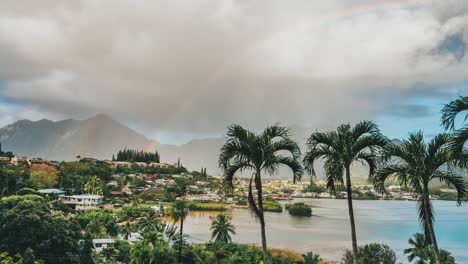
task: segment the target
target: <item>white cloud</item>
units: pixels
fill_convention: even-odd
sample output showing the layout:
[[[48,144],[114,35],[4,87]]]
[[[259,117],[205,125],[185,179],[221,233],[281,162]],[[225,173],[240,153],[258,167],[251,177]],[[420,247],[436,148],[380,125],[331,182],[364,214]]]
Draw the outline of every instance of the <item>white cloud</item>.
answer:
[[[122,121],[131,121],[152,131],[199,135],[217,134],[222,132],[228,123],[237,122],[256,128],[278,121],[290,124],[305,124],[317,127],[327,127],[339,122],[374,117],[403,97],[413,93],[431,93],[438,87],[468,80],[468,55],[458,60],[448,51],[440,52],[439,47],[449,36],[460,35],[468,44],[468,3],[462,0],[438,1],[414,1],[412,5],[391,1],[295,1],[243,1],[221,0],[183,1],[102,1],[80,0],[68,2],[48,0],[36,6],[35,1],[1,1],[0,6],[0,77],[8,82],[2,96],[40,112],[58,116],[82,117],[98,112],[107,112]]]

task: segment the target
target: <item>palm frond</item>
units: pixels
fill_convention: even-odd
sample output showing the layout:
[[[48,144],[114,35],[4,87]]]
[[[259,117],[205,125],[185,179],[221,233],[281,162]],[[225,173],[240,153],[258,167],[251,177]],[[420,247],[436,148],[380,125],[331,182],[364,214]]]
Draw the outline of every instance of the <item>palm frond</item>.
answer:
[[[455,128],[455,119],[458,114],[466,110],[468,110],[468,97],[464,96],[461,96],[457,99],[452,101],[446,105],[444,107],[441,111],[442,113],[442,119],[441,117],[442,126],[447,130],[454,130]],[[465,115],[465,122],[468,117],[468,115]]]
[[[466,198],[468,193],[468,189],[467,182],[465,178],[465,177],[460,174],[453,172],[446,172],[438,171],[433,174],[432,178],[435,178],[440,180],[440,182],[445,183],[449,188],[453,188],[456,189],[457,193],[457,203],[460,204],[464,201],[466,202]]]
[[[292,157],[284,156],[280,155],[275,157],[274,163],[276,164],[280,164],[284,165],[288,167],[292,170],[293,174],[293,179],[294,183],[301,180],[303,174],[303,170],[301,165],[299,161],[296,159]]]

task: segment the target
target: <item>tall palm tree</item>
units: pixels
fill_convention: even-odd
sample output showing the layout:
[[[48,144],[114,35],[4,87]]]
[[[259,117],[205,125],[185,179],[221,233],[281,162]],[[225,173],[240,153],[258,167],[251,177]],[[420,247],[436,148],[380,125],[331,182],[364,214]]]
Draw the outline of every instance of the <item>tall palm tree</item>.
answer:
[[[189,209],[185,201],[176,201],[173,206],[171,213],[171,217],[173,218],[174,222],[176,222],[180,220],[180,223],[179,248],[178,260],[180,264],[182,260],[182,258],[183,236],[183,226],[184,220],[188,214]]]
[[[102,186],[101,188],[101,183],[99,178],[95,176],[92,176],[90,180],[86,183],[83,190],[89,194],[98,195],[102,195],[103,193]]]
[[[218,242],[219,241],[223,242],[228,243],[232,242],[231,234],[235,235],[236,234],[235,229],[236,229],[234,225],[230,222],[230,220],[226,215],[222,214],[218,214],[215,220],[212,221],[211,227],[210,229],[212,233],[211,238]]]
[[[433,225],[434,217],[433,207],[430,200],[429,185],[432,181],[437,180],[442,183],[447,184],[449,188],[455,188],[458,196],[458,205],[467,194],[467,187],[466,182],[463,176],[457,173],[445,169],[445,166],[449,163],[451,159],[447,152],[447,148],[450,138],[447,134],[441,134],[437,135],[427,144],[425,143],[422,131],[416,133],[410,133],[409,138],[400,145],[391,144],[387,147],[385,156],[389,164],[378,170],[375,176],[372,180],[377,190],[381,192],[385,192],[385,182],[391,178],[397,178],[401,185],[409,187],[412,191],[418,195],[419,218],[424,229],[426,239],[432,244],[434,251],[437,264],[441,264],[440,256]]]
[[[158,231],[158,228],[162,221],[163,220],[158,219],[154,210],[152,210],[147,213],[139,220],[138,224],[138,228],[141,232]]]
[[[319,159],[324,159],[324,167],[326,175],[327,187],[330,191],[335,192],[335,186],[338,184],[344,185],[344,175],[346,179],[346,187],[351,229],[353,253],[353,263],[357,264],[358,260],[358,251],[355,226],[352,197],[352,189],[350,168],[353,163],[358,162],[366,164],[369,168],[369,177],[372,177],[376,169],[378,158],[378,154],[388,143],[388,139],[381,134],[377,125],[370,121],[361,121],[353,127],[347,123],[339,126],[336,131],[322,132],[315,132],[308,138],[307,145],[307,151],[304,157],[304,165],[309,173],[315,176],[314,162]]]
[[[450,143],[450,153],[452,157],[456,159],[456,163],[462,167],[467,168],[468,166],[468,154],[464,150],[464,145],[468,139],[468,124],[466,124],[462,127],[458,129],[455,129],[455,119],[460,113],[468,110],[468,96],[462,96],[457,99],[452,101],[446,105],[442,110],[442,119],[441,117],[442,124],[446,130],[450,130],[454,132],[452,139]],[[463,119],[466,121],[468,117],[468,112]]]
[[[261,226],[262,244],[264,263],[269,264],[265,228],[265,223],[263,205],[262,182],[261,175],[262,171],[266,173],[272,174],[276,173],[282,164],[292,169],[294,181],[300,180],[302,173],[302,168],[299,160],[301,152],[296,142],[291,139],[290,132],[287,128],[275,124],[266,128],[263,132],[259,134],[249,131],[238,125],[232,125],[228,127],[227,140],[221,149],[219,160],[219,165],[224,172],[224,182],[231,188],[233,188],[233,179],[236,172],[242,172],[246,170],[254,172],[250,178],[248,193],[248,199],[251,210],[259,220]],[[253,183],[257,192],[257,201],[255,201],[253,190]]]

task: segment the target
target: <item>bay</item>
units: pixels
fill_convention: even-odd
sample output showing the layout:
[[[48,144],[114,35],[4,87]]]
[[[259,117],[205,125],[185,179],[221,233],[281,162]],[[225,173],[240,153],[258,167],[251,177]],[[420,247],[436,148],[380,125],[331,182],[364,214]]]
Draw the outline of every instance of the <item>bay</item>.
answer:
[[[265,212],[267,238],[269,247],[279,248],[302,252],[312,251],[318,253],[324,258],[330,260],[340,260],[345,248],[351,248],[349,219],[346,200],[324,199],[296,199],[289,202],[305,202],[313,207],[313,217],[300,217],[292,216],[285,210],[281,213],[275,213]],[[355,200],[354,204],[358,243],[362,245],[373,242],[385,243],[395,250],[399,258],[403,263],[407,262],[402,250],[409,247],[408,240],[414,233],[422,231],[417,215],[417,204],[413,201],[385,201]],[[468,263],[468,206],[457,206],[455,202],[449,201],[433,201],[436,219],[435,228],[440,248],[448,250],[456,257],[457,263]],[[257,244],[261,244],[259,223],[247,209],[234,209],[225,213],[232,217],[232,222],[236,227],[237,233],[233,238],[234,242]],[[210,225],[213,217],[217,215],[217,212],[191,212],[184,223],[184,232],[190,236],[190,240],[195,243],[202,243],[210,240]]]

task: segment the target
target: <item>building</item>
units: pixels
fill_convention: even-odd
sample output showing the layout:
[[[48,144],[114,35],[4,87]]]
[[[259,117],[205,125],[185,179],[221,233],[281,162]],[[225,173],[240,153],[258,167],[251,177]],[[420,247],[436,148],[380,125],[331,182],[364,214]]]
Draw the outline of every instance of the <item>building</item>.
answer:
[[[111,238],[105,238],[103,239],[94,239],[92,240],[94,248],[96,253],[101,253],[105,248],[112,247],[116,244],[116,240]]]
[[[103,196],[99,195],[81,194],[83,195],[80,195],[64,196],[64,198],[63,202],[69,206],[73,209],[77,211],[80,211],[90,209],[100,208],[104,203]]]
[[[130,168],[132,165],[132,163],[128,162],[120,161],[114,161],[111,163],[117,167],[128,168]]]
[[[175,166],[165,163],[157,163],[153,162],[149,164],[149,166],[157,168],[168,168],[173,167]]]

